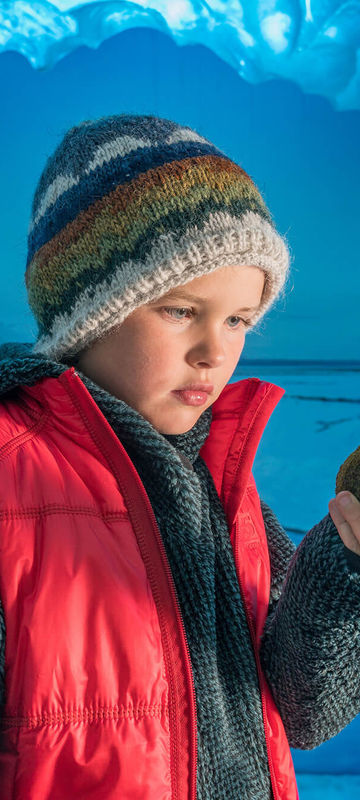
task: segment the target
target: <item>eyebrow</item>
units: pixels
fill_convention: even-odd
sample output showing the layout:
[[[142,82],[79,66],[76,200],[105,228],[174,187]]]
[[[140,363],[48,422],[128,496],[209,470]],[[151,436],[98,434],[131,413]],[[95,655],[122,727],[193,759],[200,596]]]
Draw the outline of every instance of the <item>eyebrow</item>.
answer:
[[[204,304],[206,302],[203,297],[196,296],[179,290],[172,290],[171,292],[163,297],[162,300],[170,300],[173,298],[184,299],[192,302],[196,302],[200,304]],[[252,307],[242,307],[237,309],[236,311],[253,311],[257,310],[260,306],[254,306]]]

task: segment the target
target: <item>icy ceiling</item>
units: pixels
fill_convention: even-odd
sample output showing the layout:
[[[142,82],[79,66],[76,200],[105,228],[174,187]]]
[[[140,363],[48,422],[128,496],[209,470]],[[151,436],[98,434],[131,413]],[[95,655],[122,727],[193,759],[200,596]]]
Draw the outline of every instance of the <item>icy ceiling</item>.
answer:
[[[136,2],[113,2],[106,0],[72,2],[68,0],[0,1],[0,52],[8,50],[21,52],[36,69],[50,68],[68,53],[82,45],[95,48],[108,38],[126,29],[142,26],[151,27],[169,35],[180,45],[198,44],[205,45],[233,67],[247,81],[254,83],[276,78],[293,80],[306,92],[318,94],[328,98],[337,110],[360,109],[360,0],[243,0],[192,0],[140,0]]]

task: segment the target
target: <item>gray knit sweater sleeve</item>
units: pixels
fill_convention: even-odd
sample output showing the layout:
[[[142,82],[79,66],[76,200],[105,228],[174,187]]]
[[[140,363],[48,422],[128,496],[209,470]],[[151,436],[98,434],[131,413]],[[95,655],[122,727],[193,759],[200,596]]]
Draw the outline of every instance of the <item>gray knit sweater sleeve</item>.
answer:
[[[360,711],[360,559],[345,548],[329,513],[307,533],[296,549],[269,507],[261,500],[261,505],[269,547],[271,570],[271,591],[269,611],[262,637],[260,655],[262,665],[274,698],[281,715],[289,743],[293,748],[312,749],[339,733]]]

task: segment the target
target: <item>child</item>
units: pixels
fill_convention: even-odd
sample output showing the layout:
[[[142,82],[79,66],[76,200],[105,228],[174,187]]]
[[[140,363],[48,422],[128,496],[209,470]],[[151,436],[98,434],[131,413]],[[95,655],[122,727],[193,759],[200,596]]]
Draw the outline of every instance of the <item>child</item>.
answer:
[[[0,791],[2,800],[60,800],[78,798],[117,800],[295,800],[298,796],[289,746],[309,749],[336,735],[360,710],[359,674],[360,556],[359,503],[352,493],[353,509],[341,515],[337,503],[295,548],[266,502],[259,498],[251,469],[261,435],[284,389],[255,377],[228,384],[244,348],[246,330],[257,323],[284,289],[289,267],[288,251],[257,188],[245,171],[192,129],[154,116],[120,115],[82,123],[68,131],[43,171],[33,201],[26,280],[29,302],[40,328],[35,345],[2,345],[0,382],[1,506],[0,596],[2,605],[3,705],[0,750]]]

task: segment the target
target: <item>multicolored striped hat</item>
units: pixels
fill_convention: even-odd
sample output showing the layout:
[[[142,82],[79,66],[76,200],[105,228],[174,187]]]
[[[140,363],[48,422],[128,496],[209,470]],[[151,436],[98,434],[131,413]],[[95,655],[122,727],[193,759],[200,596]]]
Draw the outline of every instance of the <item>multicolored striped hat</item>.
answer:
[[[255,265],[264,270],[266,276],[261,306],[252,321],[258,322],[284,287],[290,260],[286,242],[277,232],[261,194],[248,174],[208,140],[190,128],[159,117],[121,114],[81,123],[68,131],[54,153],[47,161],[34,194],[28,237],[28,253],[25,279],[30,307],[38,323],[38,335],[33,350],[59,361],[76,355],[120,323],[139,306],[159,298],[169,290],[227,265]]]

